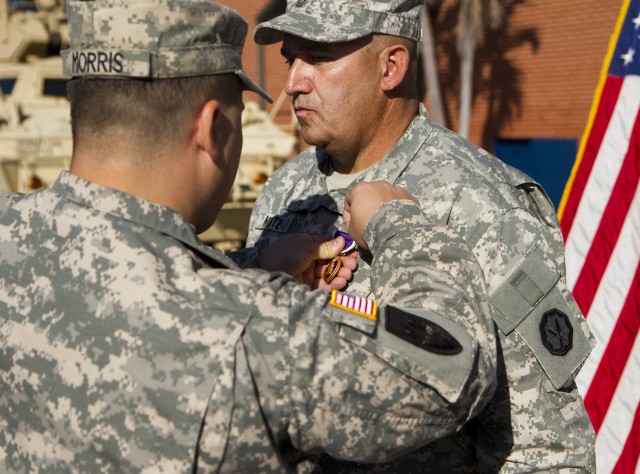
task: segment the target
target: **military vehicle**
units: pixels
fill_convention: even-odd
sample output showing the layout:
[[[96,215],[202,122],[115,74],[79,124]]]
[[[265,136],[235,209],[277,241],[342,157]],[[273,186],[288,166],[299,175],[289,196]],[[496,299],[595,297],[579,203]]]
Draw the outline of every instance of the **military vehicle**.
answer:
[[[260,108],[256,102],[247,101],[242,114],[243,146],[238,173],[226,202],[212,227],[200,235],[201,239],[225,251],[236,249],[243,245],[247,235],[249,219],[253,205],[264,184],[272,173],[290,157],[296,143],[296,139],[293,134],[285,132],[270,119],[275,112],[268,113]]]
[[[64,2],[55,0],[19,1],[0,0],[0,194],[11,191],[29,192],[49,186],[56,178],[61,170],[68,168],[72,150],[69,103],[66,97],[66,79],[62,74],[62,63],[58,53],[68,45],[68,38]],[[228,198],[214,225],[200,236],[204,241],[224,250],[232,250],[241,246],[246,239],[249,217],[254,203],[264,183],[274,170],[290,157],[296,141],[294,135],[286,132],[276,125],[271,118],[275,112],[269,114],[253,102],[246,102],[242,118],[244,142],[238,175]]]

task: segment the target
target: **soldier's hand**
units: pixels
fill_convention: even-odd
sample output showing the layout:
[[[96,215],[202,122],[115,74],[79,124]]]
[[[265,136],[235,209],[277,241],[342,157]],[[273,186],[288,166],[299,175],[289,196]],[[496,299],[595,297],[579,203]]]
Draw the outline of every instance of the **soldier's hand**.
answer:
[[[353,238],[360,248],[367,249],[366,244],[363,239],[363,233],[366,226],[375,213],[382,205],[395,200],[410,200],[419,205],[419,201],[413,196],[400,187],[393,186],[384,181],[379,181],[375,182],[361,182],[352,187],[345,196],[345,200],[343,216],[349,235]]]
[[[351,278],[354,272],[357,268],[357,259],[358,253],[355,249],[341,256],[342,265],[336,276],[327,284],[323,277],[326,266],[332,258],[316,260],[314,265],[308,268],[303,277],[303,282],[307,284],[313,289],[325,289],[329,291],[334,290],[339,290],[343,289]]]
[[[328,285],[322,282],[321,271],[328,261],[340,253],[344,247],[345,241],[343,237],[338,237],[332,240],[328,240],[321,236],[303,233],[285,235],[270,245],[260,250],[259,255],[259,264],[261,268],[271,271],[280,271],[290,274],[300,283],[305,283],[313,288],[336,289],[342,289],[350,278],[357,265],[353,255],[343,257],[343,266],[335,279]]]

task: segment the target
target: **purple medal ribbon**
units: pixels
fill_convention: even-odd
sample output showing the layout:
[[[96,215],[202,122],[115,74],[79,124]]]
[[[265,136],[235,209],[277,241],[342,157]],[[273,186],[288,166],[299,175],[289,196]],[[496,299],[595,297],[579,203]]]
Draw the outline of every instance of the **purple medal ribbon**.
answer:
[[[333,233],[332,238],[337,238],[335,237],[342,236],[345,240],[345,245],[343,249],[338,256],[334,257],[327,265],[323,273],[323,277],[324,281],[328,284],[336,277],[339,271],[342,266],[342,260],[340,255],[344,255],[356,247],[355,241],[350,237],[348,233],[336,229]]]
[[[356,244],[354,240],[352,239],[348,233],[339,230],[335,230],[333,233],[332,238],[337,238],[335,237],[342,236],[345,240],[345,245],[343,249],[340,254],[344,255],[355,248]]]

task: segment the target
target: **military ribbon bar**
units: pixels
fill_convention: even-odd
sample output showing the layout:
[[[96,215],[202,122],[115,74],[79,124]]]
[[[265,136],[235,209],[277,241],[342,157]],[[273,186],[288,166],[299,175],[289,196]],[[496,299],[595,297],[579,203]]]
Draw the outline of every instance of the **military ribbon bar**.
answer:
[[[331,305],[332,305],[343,310],[374,321],[377,319],[377,303],[373,300],[345,294],[335,290],[332,292]]]

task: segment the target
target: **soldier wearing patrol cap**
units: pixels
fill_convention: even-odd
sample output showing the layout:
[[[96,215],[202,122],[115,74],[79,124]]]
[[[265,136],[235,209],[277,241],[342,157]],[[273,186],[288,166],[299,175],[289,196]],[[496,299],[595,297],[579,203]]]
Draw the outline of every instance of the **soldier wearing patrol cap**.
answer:
[[[284,89],[291,99],[304,139],[312,146],[273,174],[255,205],[250,224],[249,245],[261,247],[289,232],[310,232],[330,236],[335,229],[344,230],[342,215],[345,193],[359,182],[383,180],[403,188],[418,198],[430,222],[443,226],[468,245],[483,271],[483,284],[491,304],[485,315],[495,321],[499,342],[493,363],[497,366],[495,395],[474,419],[460,423],[455,432],[389,464],[374,466],[337,463],[325,456],[315,467],[321,472],[458,473],[497,472],[592,472],[594,468],[594,433],[573,380],[595,342],[566,284],[563,245],[554,210],[542,188],[530,178],[448,130],[431,123],[418,95],[416,45],[421,36],[419,13],[423,0],[288,0],[286,13],[256,26],[253,39],[260,44],[282,43],[282,54],[290,66]],[[362,297],[381,297],[371,278],[376,261],[368,252],[360,252],[357,268],[347,290]],[[443,358],[427,367],[434,379],[446,384],[456,379],[458,371]],[[241,266],[251,262],[256,250],[248,250],[235,258]],[[447,300],[436,311],[450,312],[456,301]],[[445,261],[453,263],[466,256],[447,252]],[[481,408],[471,402],[469,411]],[[428,298],[424,304],[439,305]]]
[[[212,223],[228,192],[240,159],[242,87],[264,94],[242,71],[240,57],[247,24],[232,10],[206,0],[71,0],[68,4],[71,44],[63,56],[70,83],[74,148],[70,172],[63,172],[51,188],[27,195],[11,194],[0,197],[0,472],[293,472],[301,462],[324,451],[336,458],[366,462],[384,461],[446,434],[474,415],[493,393],[495,340],[480,271],[468,249],[447,227],[430,224],[409,193],[385,183],[364,183],[345,197],[347,228],[357,243],[377,255],[370,281],[380,301],[301,285],[285,273],[238,269],[227,257],[201,244],[195,233]],[[298,275],[314,269],[313,260],[336,257],[346,240],[288,236],[259,254],[262,264]],[[456,368],[454,377],[444,382],[430,370],[445,362]],[[464,258],[451,262],[440,258],[444,250]],[[434,301],[457,301],[444,313]]]

